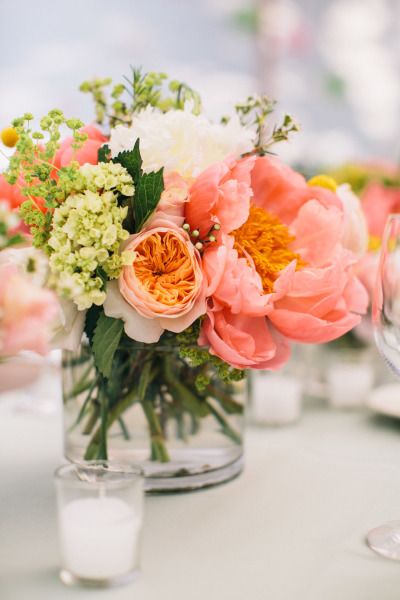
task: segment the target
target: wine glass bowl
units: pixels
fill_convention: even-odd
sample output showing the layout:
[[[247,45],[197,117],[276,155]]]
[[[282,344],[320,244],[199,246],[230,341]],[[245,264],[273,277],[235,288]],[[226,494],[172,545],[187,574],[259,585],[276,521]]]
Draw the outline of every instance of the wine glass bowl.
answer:
[[[393,214],[388,217],[383,237],[377,277],[373,296],[372,311],[372,317],[375,341],[379,351],[386,364],[400,378],[400,215]],[[372,550],[385,557],[400,560],[400,521],[392,521],[370,531],[367,536],[367,543]]]

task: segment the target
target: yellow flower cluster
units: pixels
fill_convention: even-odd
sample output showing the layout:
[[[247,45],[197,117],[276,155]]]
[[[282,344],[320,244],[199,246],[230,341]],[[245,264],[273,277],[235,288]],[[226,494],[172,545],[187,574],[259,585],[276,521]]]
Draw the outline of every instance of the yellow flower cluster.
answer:
[[[129,237],[129,232],[122,227],[127,214],[127,207],[118,206],[118,193],[128,196],[133,195],[134,189],[132,179],[124,167],[110,163],[96,165],[85,165],[80,168],[86,182],[84,190],[70,195],[54,212],[52,232],[49,239],[51,276],[50,282],[59,294],[74,301],[80,310],[85,310],[93,304],[102,305],[105,299],[105,280],[119,276],[122,266],[133,260],[129,253],[120,251],[121,243]]]

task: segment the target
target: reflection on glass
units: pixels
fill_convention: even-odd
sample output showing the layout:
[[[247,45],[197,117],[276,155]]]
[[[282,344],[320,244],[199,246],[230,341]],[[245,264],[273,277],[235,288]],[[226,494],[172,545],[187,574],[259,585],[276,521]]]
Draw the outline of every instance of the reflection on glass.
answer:
[[[400,215],[390,215],[387,222],[382,245],[380,261],[373,302],[373,318],[375,338],[378,348],[387,365],[400,377]],[[369,532],[367,536],[367,543],[375,552],[388,558],[400,560],[400,520],[390,522],[376,528]]]

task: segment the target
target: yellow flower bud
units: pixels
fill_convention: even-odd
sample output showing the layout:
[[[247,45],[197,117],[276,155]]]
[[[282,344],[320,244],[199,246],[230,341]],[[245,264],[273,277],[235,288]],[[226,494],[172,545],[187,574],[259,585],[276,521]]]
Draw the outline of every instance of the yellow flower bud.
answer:
[[[15,128],[11,127],[10,127],[3,129],[1,132],[1,140],[5,146],[9,147],[10,148],[14,147],[18,141],[19,137]]]
[[[325,188],[335,192],[337,188],[337,184],[335,180],[331,177],[327,175],[323,174],[318,175],[313,177],[307,182],[309,186],[316,186]]]

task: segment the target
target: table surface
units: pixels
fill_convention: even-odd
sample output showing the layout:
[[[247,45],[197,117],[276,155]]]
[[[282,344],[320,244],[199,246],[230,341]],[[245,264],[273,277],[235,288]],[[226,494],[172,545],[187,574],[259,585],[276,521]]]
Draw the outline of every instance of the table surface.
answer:
[[[271,429],[249,429],[246,442],[246,465],[244,473],[236,480],[220,487],[195,493],[147,498],[141,575],[137,581],[127,587],[96,592],[63,586],[58,579],[58,552],[52,472],[61,461],[61,420],[59,414],[46,416],[17,411],[18,401],[3,396],[0,407],[0,600],[76,600],[92,598],[110,600],[205,600],[399,600],[400,564],[377,556],[365,546],[365,534],[371,528],[383,522],[400,518],[400,422],[372,416],[366,412],[334,412],[319,404],[307,406],[300,423],[292,427]]]

